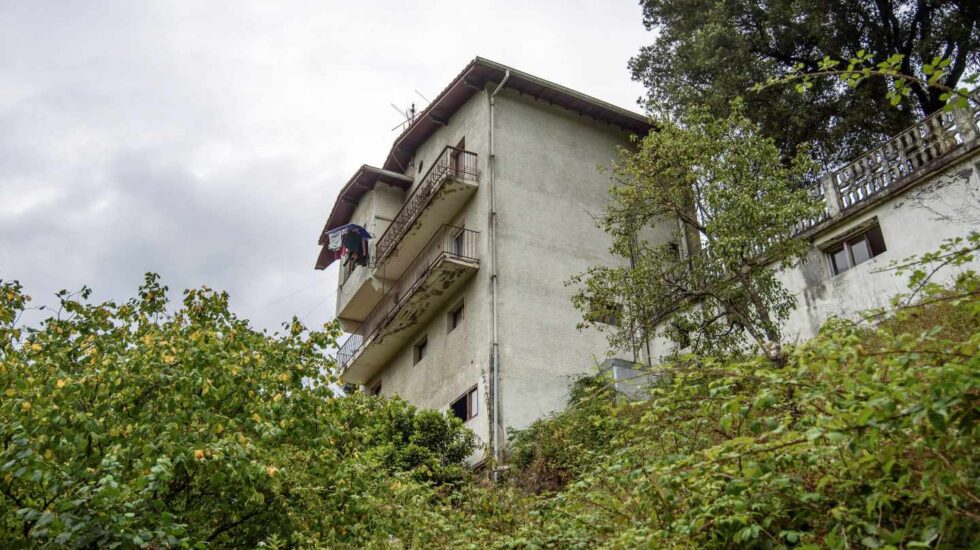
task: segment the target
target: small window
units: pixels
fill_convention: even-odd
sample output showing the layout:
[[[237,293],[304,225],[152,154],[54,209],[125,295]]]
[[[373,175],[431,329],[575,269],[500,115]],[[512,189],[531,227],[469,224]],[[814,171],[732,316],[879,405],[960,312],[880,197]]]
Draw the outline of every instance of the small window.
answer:
[[[477,387],[475,386],[461,396],[450,405],[450,409],[453,415],[459,418],[464,422],[477,416],[478,412],[478,398]]]
[[[590,310],[587,319],[592,322],[614,326],[619,326],[622,313],[622,305],[611,301],[603,301],[599,299],[594,299],[590,305]]]
[[[464,304],[461,300],[454,308],[449,311],[448,316],[448,332],[451,332],[461,324],[464,318]]]
[[[418,363],[420,361],[426,356],[427,352],[427,336],[425,336],[415,344],[413,357],[414,363]]]
[[[424,160],[420,160],[418,164],[418,166],[417,175],[421,175],[424,164]]]
[[[879,225],[875,225],[849,238],[827,250],[827,254],[830,262],[832,273],[837,275],[857,265],[865,262],[887,251],[881,230]]]

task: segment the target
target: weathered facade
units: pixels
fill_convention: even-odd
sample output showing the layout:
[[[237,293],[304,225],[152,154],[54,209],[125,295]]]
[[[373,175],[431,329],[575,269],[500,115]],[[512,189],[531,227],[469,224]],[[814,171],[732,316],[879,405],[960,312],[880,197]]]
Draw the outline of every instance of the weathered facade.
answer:
[[[581,314],[571,306],[568,279],[594,265],[624,261],[609,254],[610,239],[593,222],[608,200],[609,178],[596,168],[609,165],[631,137],[651,130],[645,117],[494,62],[477,58],[401,133],[381,168],[362,166],[342,190],[321,235],[320,270],[333,261],[325,243],[328,231],[352,222],[373,233],[368,266],[341,266],[336,316],[350,336],[338,352],[342,380],[385,395],[396,394],[419,406],[454,411],[487,445],[486,456],[500,456],[508,428],[519,428],[565,405],[572,381],[594,370],[609,355],[605,336],[597,331],[576,329]],[[853,312],[883,303],[900,288],[893,274],[874,272],[884,262],[933,249],[944,238],[966,234],[980,222],[980,186],[975,111],[940,116],[939,130],[953,141],[931,141],[928,133],[905,141],[827,177],[823,189],[828,213],[805,224],[816,245],[808,262],[783,274],[786,284],[801,294],[800,307],[788,327],[792,337],[807,338],[830,315]],[[642,236],[652,240],[672,240],[675,224],[665,222]],[[656,358],[674,344],[654,341],[650,353]],[[862,234],[869,247],[866,262],[859,244]],[[834,269],[834,257],[848,263]]]

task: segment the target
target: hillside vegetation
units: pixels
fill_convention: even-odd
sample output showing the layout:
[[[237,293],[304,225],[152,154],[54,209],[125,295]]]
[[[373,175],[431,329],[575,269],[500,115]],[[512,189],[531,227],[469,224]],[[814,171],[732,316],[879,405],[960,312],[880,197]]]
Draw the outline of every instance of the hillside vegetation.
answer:
[[[600,375],[578,383],[569,409],[513,435],[511,465],[502,483],[494,484],[460,467],[474,442],[457,420],[394,400],[332,394],[323,353],[337,332],[309,332],[295,321],[275,337],[257,332],[228,312],[226,295],[209,291],[190,291],[177,311],[167,311],[163,288],[151,277],[131,303],[89,305],[80,296],[64,295],[61,313],[34,331],[17,327],[16,318],[28,304],[16,283],[0,286],[0,538],[10,547],[130,548],[205,547],[544,548],[969,548],[980,539],[980,279],[968,272],[949,289],[926,288],[916,305],[860,321],[831,320],[816,339],[788,350],[786,366],[777,369],[766,359],[731,360],[689,356],[663,366],[646,399],[627,401]]]

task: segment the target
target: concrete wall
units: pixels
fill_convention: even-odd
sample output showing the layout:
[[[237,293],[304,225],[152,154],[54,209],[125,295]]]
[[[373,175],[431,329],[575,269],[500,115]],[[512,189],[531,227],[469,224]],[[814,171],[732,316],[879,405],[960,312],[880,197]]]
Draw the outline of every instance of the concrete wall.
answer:
[[[784,271],[780,276],[785,285],[798,296],[798,305],[784,329],[787,341],[805,340],[815,335],[825,320],[832,316],[851,317],[862,311],[889,306],[891,297],[907,291],[907,276],[899,277],[892,271],[883,271],[893,262],[936,250],[943,240],[967,235],[971,230],[980,230],[980,149],[971,155],[914,185],[899,195],[842,222],[815,237],[813,249],[806,263]],[[850,231],[876,218],[883,235],[887,251],[838,275],[832,275],[829,259],[825,251]],[[936,282],[947,281],[968,266],[958,269],[947,269],[937,274]],[[980,261],[974,261],[970,267],[980,269]]]
[[[488,150],[487,139],[488,103],[485,93],[478,93],[459,109],[453,117],[418,149],[406,173],[415,176],[417,185],[447,144],[455,146],[465,136],[465,149],[478,154],[479,185],[478,190],[462,208],[452,223],[480,233],[479,242],[480,268],[455,296],[446,296],[442,305],[430,320],[415,329],[410,342],[415,343],[426,334],[428,339],[428,356],[415,365],[412,343],[398,352],[368,386],[382,382],[382,395],[398,395],[417,406],[447,411],[450,403],[477,384],[479,394],[478,415],[465,423],[484,443],[489,441],[489,417],[487,405],[490,330],[489,319],[489,271],[485,268],[488,255],[487,224],[488,187],[486,182]],[[448,313],[461,299],[464,304],[464,322],[452,332],[448,332]],[[473,461],[483,457],[483,449],[474,454]],[[424,164],[420,173],[416,174],[420,160]],[[409,198],[410,190],[402,200]]]
[[[591,266],[624,262],[610,254],[611,238],[595,225],[595,217],[601,215],[609,199],[610,177],[597,169],[610,166],[616,155],[616,147],[628,145],[628,135],[616,127],[505,89],[497,96],[495,121],[498,285],[498,329],[500,349],[500,383],[502,422],[506,428],[523,428],[536,419],[566,406],[571,384],[581,375],[596,372],[610,350],[605,335],[596,329],[577,330],[583,316],[570,302],[576,289],[565,284],[572,276],[586,271]],[[661,228],[661,238],[669,238],[670,227]]]
[[[404,201],[406,195],[402,189],[382,183],[377,183],[375,188],[365,194],[359,202],[352,214],[350,222],[360,225],[376,238],[369,241],[369,253],[373,259],[375,252],[375,248],[379,237],[385,231]],[[338,278],[337,310],[339,311],[351,298],[356,290],[374,275],[374,270],[363,266],[357,266],[345,281],[342,275]],[[343,270],[343,266],[338,261],[338,269]]]

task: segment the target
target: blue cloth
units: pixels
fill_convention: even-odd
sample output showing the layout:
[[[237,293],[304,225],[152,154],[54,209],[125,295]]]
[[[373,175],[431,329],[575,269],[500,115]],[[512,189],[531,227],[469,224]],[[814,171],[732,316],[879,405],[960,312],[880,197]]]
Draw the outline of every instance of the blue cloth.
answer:
[[[373,237],[366,229],[359,225],[355,224],[346,224],[328,232],[328,248],[331,250],[337,250],[340,248],[342,240],[342,236],[346,233],[353,231],[365,239],[372,239]]]

